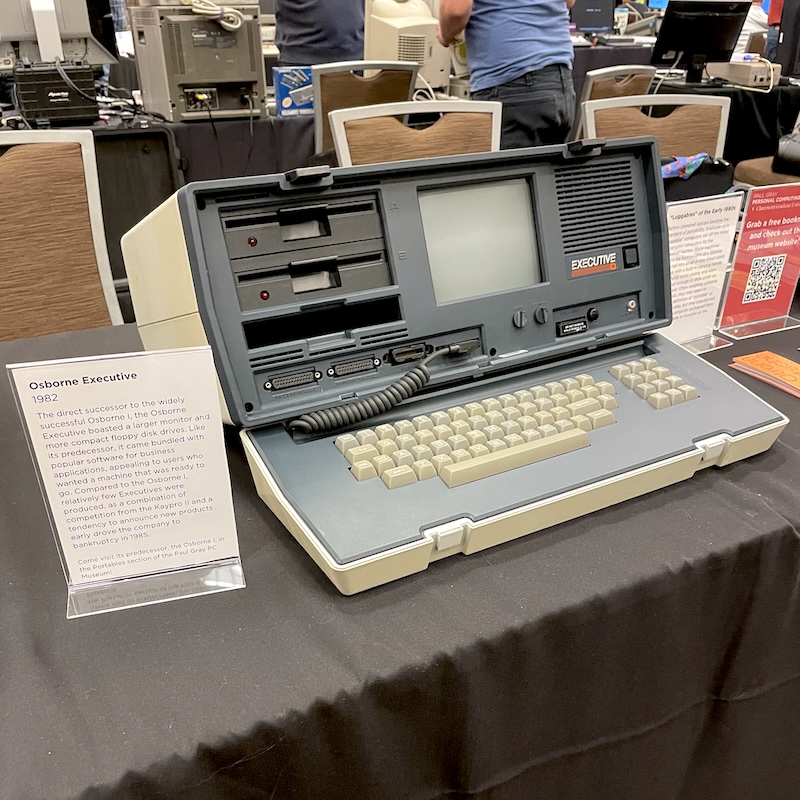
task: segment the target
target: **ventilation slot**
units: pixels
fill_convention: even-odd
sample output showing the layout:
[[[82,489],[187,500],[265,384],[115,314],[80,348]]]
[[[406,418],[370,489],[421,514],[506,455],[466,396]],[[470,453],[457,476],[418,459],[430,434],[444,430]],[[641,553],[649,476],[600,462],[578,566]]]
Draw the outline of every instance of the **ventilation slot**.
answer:
[[[258,68],[258,60],[256,56],[255,50],[255,46],[252,37],[248,37],[249,46],[250,62],[250,69],[251,73],[257,74]],[[262,58],[262,56],[259,48],[258,58]]]
[[[304,351],[298,348],[294,350],[284,351],[272,354],[251,358],[249,363],[254,367],[259,367],[289,363],[300,360],[304,357]]]
[[[136,25],[158,25],[158,14],[154,9],[136,8],[135,21]]]
[[[373,346],[392,342],[408,338],[408,330],[403,328],[392,331],[386,331],[381,333],[368,335],[361,337],[361,344],[364,346]]]
[[[173,65],[173,72],[177,75],[184,75],[186,71],[183,50],[181,28],[178,24],[169,23],[167,26],[168,39]]]
[[[421,65],[425,65],[425,60],[426,40],[424,36],[400,35],[398,38],[398,60],[415,62]]]
[[[631,164],[626,159],[599,164],[555,168],[555,180],[564,249],[566,255],[609,246],[610,241],[617,247],[638,242],[633,176]]]

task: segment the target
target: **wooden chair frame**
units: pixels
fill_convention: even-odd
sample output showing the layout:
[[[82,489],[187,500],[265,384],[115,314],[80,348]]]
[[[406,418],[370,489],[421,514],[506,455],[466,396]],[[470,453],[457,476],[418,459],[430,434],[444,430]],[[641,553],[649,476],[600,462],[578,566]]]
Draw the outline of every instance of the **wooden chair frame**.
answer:
[[[598,137],[595,114],[605,109],[655,107],[686,107],[697,106],[716,107],[720,109],[720,122],[715,146],[709,155],[715,158],[722,158],[726,137],[730,106],[730,98],[711,95],[638,95],[587,101],[584,104],[586,134],[588,138]],[[691,155],[694,153],[676,153],[664,155]],[[641,135],[641,132],[631,131],[630,136]],[[665,122],[670,117],[664,117]]]
[[[340,166],[353,166],[345,126],[349,121],[386,117],[404,117],[415,114],[482,113],[491,115],[491,151],[500,150],[500,142],[502,119],[502,104],[493,101],[437,100],[427,101],[383,104],[342,109],[330,112],[329,117],[338,162]]]

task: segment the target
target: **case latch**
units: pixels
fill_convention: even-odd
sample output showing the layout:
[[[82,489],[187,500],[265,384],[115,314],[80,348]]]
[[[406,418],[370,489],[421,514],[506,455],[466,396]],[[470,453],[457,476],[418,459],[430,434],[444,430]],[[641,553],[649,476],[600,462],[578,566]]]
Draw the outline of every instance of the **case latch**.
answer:
[[[463,517],[462,519],[454,520],[444,524],[425,529],[423,533],[433,539],[437,551],[443,551],[461,545],[469,528],[469,520]]]
[[[290,191],[296,189],[311,187],[324,187],[333,185],[333,178],[330,165],[318,165],[320,166],[298,168],[286,172],[281,175],[279,181],[279,186],[282,191]]]

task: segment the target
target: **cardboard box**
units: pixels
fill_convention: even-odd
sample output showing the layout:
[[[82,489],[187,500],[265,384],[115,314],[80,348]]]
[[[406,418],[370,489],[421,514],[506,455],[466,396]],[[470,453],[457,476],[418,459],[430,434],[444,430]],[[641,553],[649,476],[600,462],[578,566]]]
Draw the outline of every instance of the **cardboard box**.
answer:
[[[273,75],[276,103],[276,112],[278,116],[287,117],[310,115],[314,114],[313,102],[312,71],[310,67],[273,67]]]

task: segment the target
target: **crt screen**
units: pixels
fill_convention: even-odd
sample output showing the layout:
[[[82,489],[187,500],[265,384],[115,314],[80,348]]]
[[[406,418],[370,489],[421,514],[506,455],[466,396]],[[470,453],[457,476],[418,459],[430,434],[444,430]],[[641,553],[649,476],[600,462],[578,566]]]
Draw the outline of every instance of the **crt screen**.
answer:
[[[541,277],[535,232],[530,187],[525,179],[421,191],[418,196],[435,297],[438,304],[478,297],[531,286],[541,282]]]

